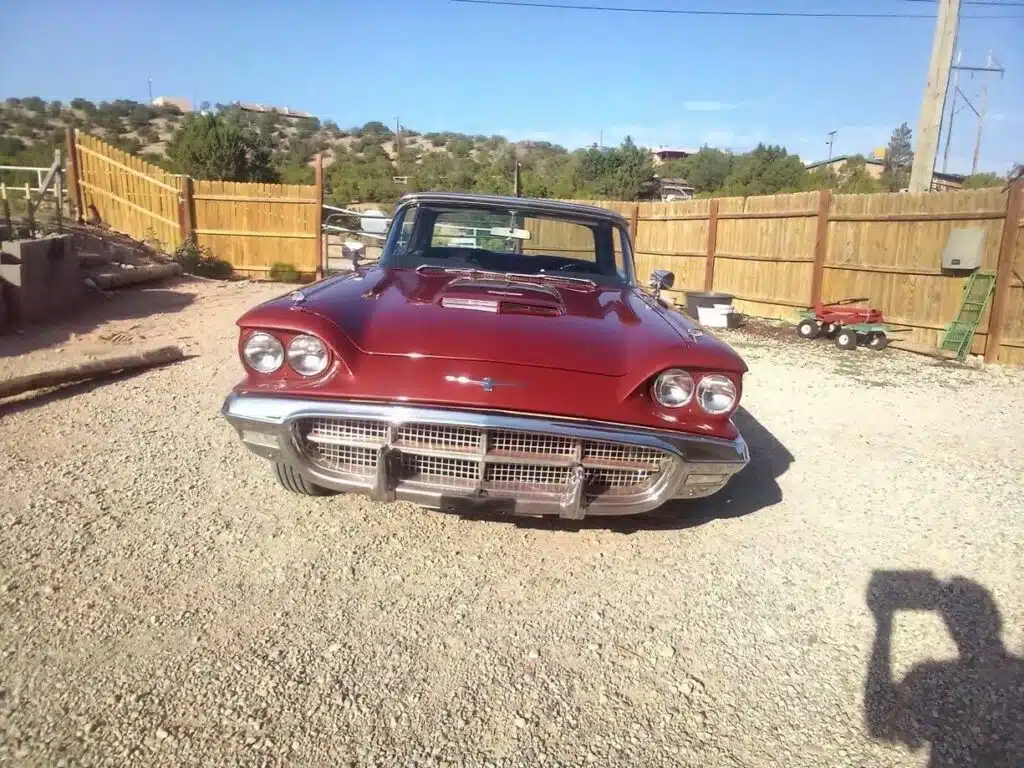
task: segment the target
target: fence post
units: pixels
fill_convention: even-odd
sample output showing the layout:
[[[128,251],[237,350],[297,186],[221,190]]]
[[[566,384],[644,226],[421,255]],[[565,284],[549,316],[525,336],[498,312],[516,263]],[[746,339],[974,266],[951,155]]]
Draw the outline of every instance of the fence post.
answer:
[[[186,242],[194,235],[195,225],[193,218],[194,205],[193,196],[193,179],[186,174],[183,178],[181,195],[179,199],[179,207],[178,216],[180,235],[182,243]]]
[[[996,362],[1000,350],[1014,264],[1015,248],[1021,221],[1024,211],[1024,179],[1011,183],[1007,197],[1006,213],[1002,229],[996,271],[995,290],[990,312],[984,358],[986,363]]]
[[[638,233],[639,215],[639,204],[635,204],[630,214],[629,227],[629,232],[634,252],[636,251],[637,245],[636,245]]]
[[[704,291],[713,291],[715,266],[715,258],[717,247],[717,235],[718,225],[719,203],[719,199],[713,199],[709,201],[708,218],[708,229],[704,283]]]
[[[79,161],[77,150],[77,129],[71,128],[66,131],[67,152],[68,186],[69,198],[74,197],[74,216],[79,223],[84,222],[84,208],[82,196]]]
[[[813,259],[810,298],[810,304],[814,305],[821,301],[823,274],[824,265],[827,253],[828,239],[827,241],[832,190],[824,189],[820,191]]]
[[[316,229],[316,280],[323,279],[325,272],[325,257],[324,236],[322,222],[324,198],[323,157],[322,153],[317,153],[315,165],[316,209],[315,215]]]

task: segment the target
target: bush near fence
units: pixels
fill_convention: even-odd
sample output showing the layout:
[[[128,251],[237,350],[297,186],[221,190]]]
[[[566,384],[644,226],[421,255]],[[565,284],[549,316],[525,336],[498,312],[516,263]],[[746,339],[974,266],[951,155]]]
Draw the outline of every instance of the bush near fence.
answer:
[[[959,307],[965,278],[941,272],[941,254],[952,228],[979,227],[986,233],[982,269],[997,272],[996,292],[971,348],[989,360],[1024,365],[1024,237],[1021,233],[1024,182],[1016,182],[1009,191],[996,189],[914,194],[835,195],[827,191],[744,198],[718,198],[672,202],[580,201],[620,212],[630,223],[638,275],[643,278],[654,269],[670,269],[676,274],[675,299],[686,289],[716,290],[734,294],[739,310],[754,316],[793,320],[796,310],[816,301],[867,295],[892,323],[910,328],[900,343],[923,351],[935,349]],[[277,265],[292,265],[304,278],[320,272],[323,257],[321,231],[322,183],[310,186],[198,181],[170,174],[89,136],[77,134],[69,143],[69,163],[78,210],[93,211],[111,227],[141,239],[152,229],[168,245],[175,246],[190,235],[240,272],[266,278]],[[556,247],[558,233],[550,228],[543,233],[545,246]]]

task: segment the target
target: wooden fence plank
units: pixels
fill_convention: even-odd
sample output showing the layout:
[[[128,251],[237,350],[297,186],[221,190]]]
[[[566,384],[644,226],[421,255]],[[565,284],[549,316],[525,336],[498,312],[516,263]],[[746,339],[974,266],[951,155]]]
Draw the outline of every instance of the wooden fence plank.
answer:
[[[996,272],[995,292],[992,301],[988,328],[989,332],[985,350],[985,362],[993,362],[998,358],[1004,331],[1012,273],[1014,266],[1016,244],[1020,220],[1024,211],[1024,181],[1018,181],[1011,184],[1007,198],[1004,223],[1001,236]]]
[[[719,210],[719,201],[714,199],[709,203],[708,216],[708,230],[705,254],[706,259],[704,281],[704,291],[713,291],[717,241]]]
[[[821,301],[821,293],[823,273],[823,267],[825,263],[828,247],[828,232],[831,201],[831,190],[825,189],[820,192],[814,250],[814,256],[811,280],[809,305],[813,306]]]

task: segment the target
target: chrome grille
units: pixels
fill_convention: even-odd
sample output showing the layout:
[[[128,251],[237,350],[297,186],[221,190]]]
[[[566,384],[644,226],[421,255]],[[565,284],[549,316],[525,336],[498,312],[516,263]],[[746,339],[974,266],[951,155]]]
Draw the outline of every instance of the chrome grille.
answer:
[[[659,451],[641,446],[597,441],[583,441],[583,457],[584,463],[618,464],[626,463],[631,464],[646,464],[655,467],[659,466],[663,458],[663,454]]]
[[[643,486],[658,473],[650,470],[614,469],[586,469],[586,480],[589,488],[594,489],[621,488]]]
[[[489,484],[511,484],[544,485],[560,487],[568,484],[570,468],[565,466],[506,464],[487,464],[485,474],[485,482]]]
[[[311,445],[306,451],[311,460],[332,471],[353,474],[364,474],[371,470],[375,467],[379,450],[374,448],[325,443]]]
[[[572,439],[542,434],[498,430],[490,433],[489,447],[492,452],[511,455],[553,456],[574,457],[578,442]]]
[[[443,425],[421,424],[407,424],[398,429],[398,441],[400,445],[407,445],[436,450],[452,450],[472,452],[479,451],[484,435],[482,431],[474,428],[458,427]]]
[[[444,458],[406,453],[401,453],[401,460],[402,477],[406,479],[420,479],[420,477],[471,480],[477,480],[479,472],[479,463],[473,460]]]
[[[317,443],[384,443],[388,436],[388,426],[385,422],[363,420],[320,418],[310,419],[311,425],[305,437],[310,441]]]
[[[439,488],[475,488],[509,498],[532,493],[559,498],[570,492],[574,466],[581,463],[584,469],[584,493],[590,502],[606,497],[620,500],[652,490],[670,465],[668,454],[656,449],[623,442],[578,439],[557,434],[427,423],[407,423],[393,429],[387,421],[352,418],[300,418],[294,425],[296,440],[308,461],[327,472],[361,475],[369,485],[375,480],[380,452],[386,445],[393,454],[386,463],[385,470],[397,482]]]

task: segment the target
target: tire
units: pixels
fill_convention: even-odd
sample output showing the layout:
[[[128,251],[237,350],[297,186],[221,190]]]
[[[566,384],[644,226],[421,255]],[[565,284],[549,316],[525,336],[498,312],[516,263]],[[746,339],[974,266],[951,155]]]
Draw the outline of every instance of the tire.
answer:
[[[280,462],[274,462],[274,473],[281,486],[293,493],[308,496],[325,496],[336,495],[337,492],[309,482],[291,465]]]
[[[807,319],[800,322],[797,327],[797,332],[800,337],[806,339],[814,339],[818,337],[821,331],[821,329],[816,321]]]
[[[858,337],[856,332],[852,330],[844,328],[840,328],[836,333],[835,342],[838,347],[849,350],[856,348],[858,341]]]
[[[879,351],[885,349],[888,345],[890,341],[884,332],[875,332],[869,335],[867,346],[873,350]]]
[[[831,323],[824,323],[822,327],[822,335],[827,338],[834,338],[835,334],[839,327]]]

